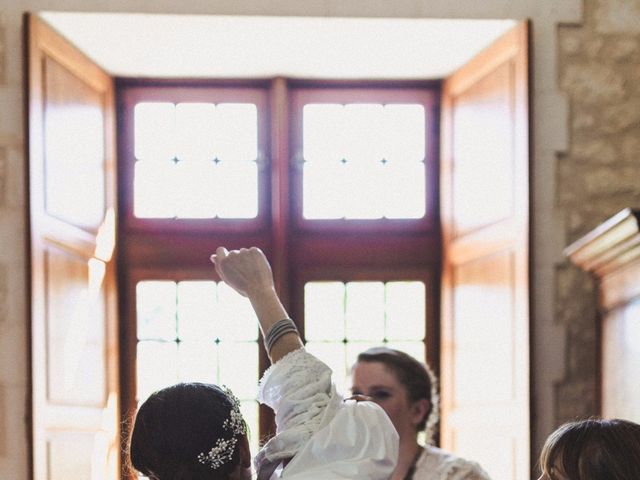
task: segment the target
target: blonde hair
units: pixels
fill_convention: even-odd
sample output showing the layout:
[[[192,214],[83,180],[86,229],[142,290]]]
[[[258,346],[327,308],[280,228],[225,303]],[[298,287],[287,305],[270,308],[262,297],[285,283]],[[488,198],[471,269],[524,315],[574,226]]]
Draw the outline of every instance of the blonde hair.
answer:
[[[542,450],[540,458],[540,466],[542,473],[552,480],[637,480],[640,469],[640,425],[626,420],[594,418],[567,423],[561,426],[548,437]]]

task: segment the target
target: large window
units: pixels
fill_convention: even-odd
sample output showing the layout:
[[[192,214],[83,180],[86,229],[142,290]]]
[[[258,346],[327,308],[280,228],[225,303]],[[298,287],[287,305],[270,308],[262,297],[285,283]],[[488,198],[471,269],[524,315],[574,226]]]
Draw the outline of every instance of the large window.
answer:
[[[118,81],[120,226],[119,270],[124,291],[122,295],[122,354],[121,371],[124,411],[130,411],[154,390],[179,381],[204,381],[229,385],[242,400],[243,413],[249,422],[254,446],[273,429],[269,411],[255,404],[258,377],[268,364],[249,303],[215,278],[208,257],[220,244],[232,248],[256,245],[263,249],[272,263],[277,289],[298,325],[309,349],[332,367],[337,385],[346,394],[349,370],[359,351],[374,345],[389,344],[437,366],[436,292],[440,255],[440,236],[437,226],[437,186],[438,84],[316,83],[276,79],[272,81],[224,83]]]

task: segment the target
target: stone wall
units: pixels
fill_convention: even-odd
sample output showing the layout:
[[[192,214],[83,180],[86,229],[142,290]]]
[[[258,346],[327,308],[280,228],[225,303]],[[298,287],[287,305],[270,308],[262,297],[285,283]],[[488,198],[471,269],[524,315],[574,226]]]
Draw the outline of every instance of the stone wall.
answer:
[[[559,28],[559,86],[570,98],[570,149],[560,157],[557,164],[557,205],[566,217],[566,239],[571,243],[623,208],[640,206],[640,0],[585,0],[583,25]],[[565,263],[556,269],[557,296],[555,308],[557,321],[566,327],[565,377],[556,387],[556,423],[597,412],[596,383],[596,296],[593,279]]]

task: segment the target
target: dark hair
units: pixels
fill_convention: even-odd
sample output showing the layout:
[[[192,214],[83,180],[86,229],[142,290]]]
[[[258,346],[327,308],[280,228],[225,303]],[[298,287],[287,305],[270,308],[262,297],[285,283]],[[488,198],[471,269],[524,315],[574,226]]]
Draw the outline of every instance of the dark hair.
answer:
[[[587,419],[564,424],[548,437],[542,450],[540,460],[540,466],[543,473],[553,480],[561,478],[571,480],[638,480],[640,473],[640,425],[629,421],[618,419]]]
[[[393,373],[401,384],[406,388],[409,400],[413,402],[423,399],[429,400],[430,406],[429,410],[422,421],[417,426],[418,432],[426,429],[427,439],[431,441],[438,418],[439,399],[437,392],[437,379],[435,375],[427,365],[420,362],[404,352],[386,347],[372,347],[358,355],[357,362],[380,362]]]
[[[232,438],[234,434],[222,428],[224,421],[229,418],[233,403],[224,391],[215,385],[200,383],[182,383],[155,392],[142,404],[137,413],[129,441],[129,466],[150,478],[156,480],[227,480],[230,474],[240,462],[240,452],[237,444],[230,460],[216,469],[207,464],[203,464],[198,461],[198,455],[212,449],[219,438]]]

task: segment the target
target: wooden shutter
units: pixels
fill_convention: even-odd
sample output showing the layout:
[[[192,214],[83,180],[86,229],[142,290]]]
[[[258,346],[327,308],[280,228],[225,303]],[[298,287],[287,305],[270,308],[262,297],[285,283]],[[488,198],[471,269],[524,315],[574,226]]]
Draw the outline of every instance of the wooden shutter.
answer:
[[[32,407],[34,479],[38,480],[99,479],[116,479],[119,474],[119,443],[117,314],[113,252],[115,236],[115,200],[114,111],[112,79],[37,17],[26,16],[28,35],[29,178],[31,232]]]
[[[443,268],[441,377],[442,387],[442,447],[480,462],[494,479],[529,479],[529,302],[528,243],[529,211],[528,165],[529,160],[527,24],[522,23],[507,33],[447,79],[443,86],[443,128],[441,189],[444,260]]]

